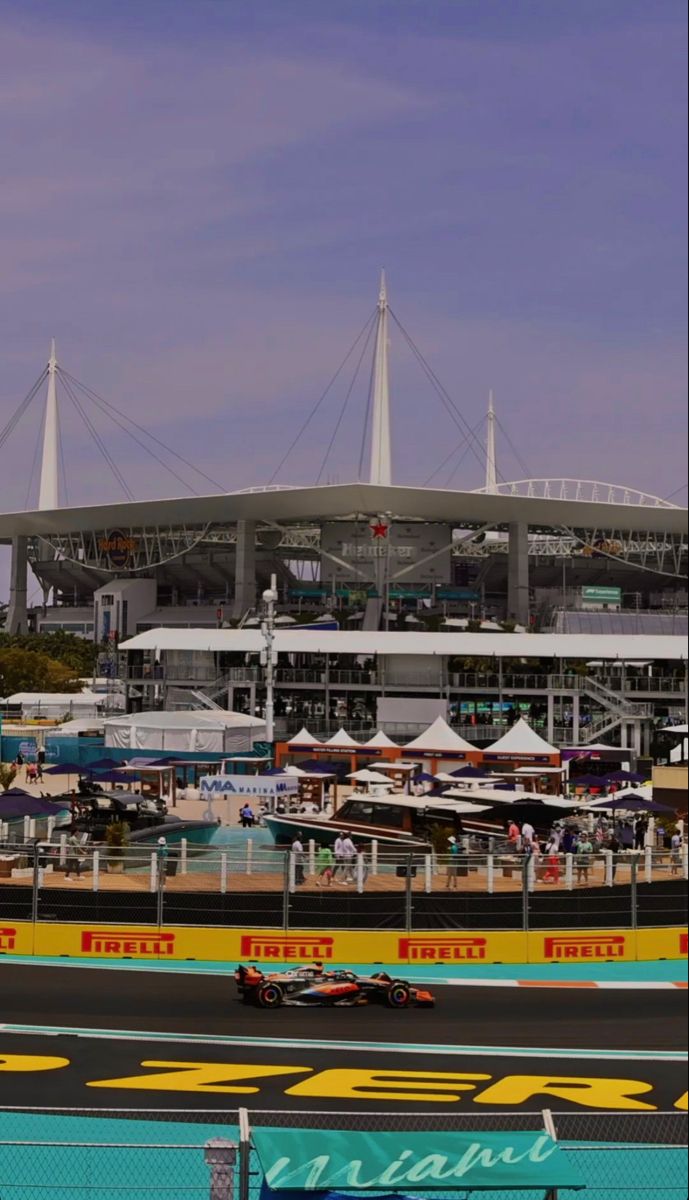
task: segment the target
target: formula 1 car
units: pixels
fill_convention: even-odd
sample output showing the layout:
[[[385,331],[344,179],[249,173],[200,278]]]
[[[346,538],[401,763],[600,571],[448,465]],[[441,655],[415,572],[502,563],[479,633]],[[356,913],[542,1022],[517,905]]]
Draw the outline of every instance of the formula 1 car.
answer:
[[[360,976],[348,970],[325,970],[322,964],[317,963],[312,966],[266,974],[254,966],[239,966],[235,972],[235,978],[240,996],[247,1003],[253,1003],[262,1008],[271,1009],[288,1006],[352,1007],[376,1003],[395,1009],[411,1007],[434,1007],[435,999],[431,992],[414,987],[405,981],[382,972],[367,976]]]

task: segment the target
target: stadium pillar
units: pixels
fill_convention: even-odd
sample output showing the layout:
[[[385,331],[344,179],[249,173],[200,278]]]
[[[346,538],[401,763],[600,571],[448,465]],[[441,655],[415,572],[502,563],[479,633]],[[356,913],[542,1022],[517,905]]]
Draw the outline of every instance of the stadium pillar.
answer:
[[[255,521],[239,520],[237,524],[237,535],[235,565],[235,587],[232,614],[234,618],[241,618],[250,609],[256,605]]]
[[[11,555],[9,602],[6,623],[6,629],[9,634],[22,634],[27,632],[28,626],[27,601],[27,539],[24,535],[12,537]]]
[[[508,571],[508,619],[528,627],[529,621],[529,578],[528,555],[528,525],[523,522],[509,524]]]

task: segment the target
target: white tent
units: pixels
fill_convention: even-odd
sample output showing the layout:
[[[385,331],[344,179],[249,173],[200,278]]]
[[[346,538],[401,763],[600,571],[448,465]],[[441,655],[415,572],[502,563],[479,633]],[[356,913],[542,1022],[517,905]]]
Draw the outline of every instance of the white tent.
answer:
[[[500,739],[487,748],[488,753],[512,754],[516,757],[523,755],[558,755],[559,751],[535,732],[525,719],[520,718]]]
[[[375,735],[363,744],[365,747],[378,748],[398,748],[397,744],[382,731],[378,731]]]
[[[343,747],[351,747],[360,749],[362,744],[356,741],[341,727],[335,734],[324,743],[326,746]]]
[[[381,773],[364,768],[356,771],[347,775],[347,778],[360,782],[384,785],[390,787],[394,786],[393,781]]]
[[[320,740],[311,734],[307,728],[303,726],[300,731],[289,740],[287,746],[319,746],[323,744]]]
[[[84,688],[81,692],[67,693],[45,692],[17,692],[1,700],[5,705],[21,707],[23,718],[41,717],[50,718],[61,718],[70,714],[79,717],[96,716],[101,708],[105,707],[111,698],[104,694],[95,692]]]
[[[458,752],[475,751],[476,748],[459,736],[448,724],[442,716],[438,716],[434,722],[419,736],[404,746],[404,752],[411,751],[439,751],[439,756],[447,752]]]
[[[266,734],[265,722],[249,715],[221,710],[181,710],[170,712],[148,712],[118,716],[104,721],[105,748],[109,748],[202,753],[231,753],[251,751],[255,742],[265,740]]]

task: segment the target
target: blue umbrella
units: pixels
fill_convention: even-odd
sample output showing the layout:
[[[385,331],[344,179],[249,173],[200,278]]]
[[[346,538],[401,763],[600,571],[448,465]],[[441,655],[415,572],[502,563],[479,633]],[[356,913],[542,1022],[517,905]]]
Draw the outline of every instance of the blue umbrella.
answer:
[[[89,763],[89,769],[100,770],[111,770],[120,767],[122,763],[107,756]]]
[[[130,771],[108,770],[95,772],[95,782],[100,783],[109,783],[132,782],[138,781],[141,778],[138,772]]]
[[[43,773],[49,775],[83,775],[91,773],[91,768],[78,763],[69,762],[58,763],[45,769]]]

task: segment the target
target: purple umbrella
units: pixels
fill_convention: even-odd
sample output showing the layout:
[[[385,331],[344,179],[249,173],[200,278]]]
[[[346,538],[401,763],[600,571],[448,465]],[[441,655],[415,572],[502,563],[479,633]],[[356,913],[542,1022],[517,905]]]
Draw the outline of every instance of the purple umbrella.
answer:
[[[628,772],[623,770],[619,770],[608,775],[607,778],[610,783],[643,783],[647,780],[645,776],[636,772]]]
[[[603,788],[608,786],[609,776],[585,775],[570,778],[568,782],[570,786],[579,787],[596,787]]]
[[[4,821],[25,817],[56,816],[64,812],[68,805],[56,803],[40,797],[34,797],[17,789],[13,789],[0,795],[0,818]]]
[[[618,810],[640,812],[660,812],[671,813],[676,811],[670,807],[645,798],[634,792],[619,793],[613,798],[598,801],[588,807],[588,811],[599,810],[617,811]]]
[[[467,765],[449,773],[456,778],[482,778],[486,777],[485,771],[475,766]]]
[[[74,762],[67,762],[63,763],[58,763],[52,766],[45,768],[43,773],[47,775],[83,775],[91,773],[91,768]]]
[[[123,765],[121,762],[107,756],[89,763],[89,768],[95,770],[110,770],[115,769]]]

